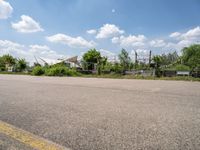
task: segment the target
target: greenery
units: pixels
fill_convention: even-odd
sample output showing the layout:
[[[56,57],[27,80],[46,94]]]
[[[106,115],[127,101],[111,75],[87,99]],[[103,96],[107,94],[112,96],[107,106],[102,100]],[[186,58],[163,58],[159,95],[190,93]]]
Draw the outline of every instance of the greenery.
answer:
[[[13,67],[14,70],[18,72],[22,72],[26,70],[28,66],[26,60],[24,59],[17,59],[12,56],[8,54],[5,54],[7,55],[2,55],[4,56],[0,57],[0,71],[6,71],[9,69],[6,67]]]
[[[4,64],[9,64],[7,65],[11,66],[16,64],[16,59],[12,56],[8,54],[7,55],[3,55],[2,58],[2,59],[4,62]]]
[[[170,79],[175,80],[199,80],[198,78],[194,79],[191,77],[169,77],[171,78],[162,77],[162,75],[166,75],[163,71],[172,71],[176,73],[172,74],[175,76],[177,71],[190,71],[194,77],[194,71],[195,73],[195,77],[199,77],[200,65],[200,45],[192,45],[188,47],[182,49],[182,55],[178,56],[177,52],[167,53],[169,54],[154,55],[151,60],[152,60],[152,64],[149,65],[148,63],[141,61],[136,61],[136,64],[133,63],[130,57],[128,52],[123,48],[118,56],[118,61],[113,62],[109,62],[106,57],[102,57],[100,52],[95,49],[91,49],[84,54],[82,59],[82,63],[80,68],[70,68],[69,63],[63,62],[65,61],[52,65],[42,65],[35,62],[33,66],[29,66],[27,61],[24,59],[15,58],[9,54],[0,56],[0,74],[26,74],[30,71],[32,75],[36,75],[38,76],[42,75],[51,76],[77,76],[96,77],[111,78],[146,79],[162,79],[166,80]],[[151,76],[145,77],[141,75],[141,70],[152,70],[155,69],[156,77]],[[135,66],[136,71],[136,75],[126,75],[126,71],[132,70]],[[13,72],[8,72],[10,67],[12,68]],[[83,75],[86,71],[89,75]],[[94,74],[97,70],[98,74]]]
[[[182,64],[177,64],[179,65],[175,65],[168,68],[165,70],[169,70],[180,71],[190,71],[191,70],[190,67]]]
[[[161,75],[161,67],[160,69],[162,62],[162,56],[157,55],[152,58],[154,59],[152,59],[155,64],[155,73],[157,77],[160,77]]]
[[[95,67],[95,63],[96,65],[101,58],[101,56],[100,52],[99,52],[95,49],[91,49],[83,55],[83,65],[86,70],[93,70]]]
[[[12,56],[8,54],[1,56],[0,59],[0,71],[7,71],[7,67],[10,67],[15,65],[16,63],[16,59]]]
[[[121,52],[118,57],[119,57],[120,63],[121,67],[122,65],[123,72],[124,72],[129,69],[131,62],[131,58],[129,56],[128,52],[124,49],[122,49]]]
[[[30,73],[26,72],[11,72],[3,71],[1,72],[0,73],[0,74],[4,74],[15,75],[30,75]]]
[[[100,74],[102,73],[102,70],[104,70],[107,63],[107,59],[106,57],[102,57],[100,52],[95,49],[91,49],[83,55],[82,64],[83,68],[86,70],[92,70],[97,69],[99,75]]]
[[[62,63],[58,64],[57,64],[49,66],[46,65],[42,67],[43,66],[38,66],[38,65],[34,67],[32,71],[32,75],[41,76],[39,75],[54,76],[76,76],[81,75],[74,69],[72,69],[67,67]]]
[[[128,75],[116,74],[102,74],[100,75],[82,75],[82,77],[93,78],[105,78],[120,79],[135,79],[150,80],[173,80],[180,81],[178,80],[183,81],[200,81],[200,78],[196,78],[189,76],[190,77],[186,76],[182,76],[170,77],[157,77],[149,76],[145,77],[141,75],[135,75],[137,76],[132,75]]]
[[[44,68],[40,66],[35,66],[32,71],[32,75],[39,76],[43,75],[45,72]]]
[[[45,71],[45,75],[50,76],[77,76],[78,74],[74,69],[70,69],[64,66],[52,66],[54,67],[47,68]]]
[[[200,45],[196,45],[198,44],[194,45],[193,45],[189,47],[187,47],[182,50],[183,54],[182,56],[183,62],[184,64],[188,66],[193,70],[197,68],[200,69]]]
[[[165,54],[163,54],[159,57],[161,57],[161,65],[165,65],[165,66],[173,64],[174,64],[178,63],[176,62],[179,61],[179,57],[176,51],[171,53]]]
[[[18,59],[17,62],[17,69],[19,72],[23,72],[27,67],[27,63],[25,59]]]
[[[5,71],[6,70],[5,65],[5,63],[3,57],[0,57],[0,71]]]

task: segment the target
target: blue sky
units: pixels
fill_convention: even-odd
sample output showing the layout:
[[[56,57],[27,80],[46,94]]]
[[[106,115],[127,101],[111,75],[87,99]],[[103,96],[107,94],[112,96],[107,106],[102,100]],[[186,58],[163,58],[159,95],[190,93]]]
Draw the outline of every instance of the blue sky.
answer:
[[[131,56],[134,50],[138,51],[141,57],[145,57],[151,49],[154,54],[158,54],[175,50],[179,52],[185,46],[195,43],[199,43],[200,39],[200,0],[56,0],[7,0],[0,0],[0,55],[7,53],[20,57],[25,57],[30,61],[34,61],[33,56],[35,55],[43,58],[50,62],[55,60],[60,57],[69,57],[75,55],[81,55],[89,49],[94,47],[111,59],[120,52],[121,48],[127,49]]]

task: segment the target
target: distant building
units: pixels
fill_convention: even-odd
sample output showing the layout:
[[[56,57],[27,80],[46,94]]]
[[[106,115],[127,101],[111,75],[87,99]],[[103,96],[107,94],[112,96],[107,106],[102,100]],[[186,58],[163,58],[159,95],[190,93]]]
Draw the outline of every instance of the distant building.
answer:
[[[5,66],[6,70],[6,71],[10,72],[14,72],[15,70],[15,65],[6,64]]]

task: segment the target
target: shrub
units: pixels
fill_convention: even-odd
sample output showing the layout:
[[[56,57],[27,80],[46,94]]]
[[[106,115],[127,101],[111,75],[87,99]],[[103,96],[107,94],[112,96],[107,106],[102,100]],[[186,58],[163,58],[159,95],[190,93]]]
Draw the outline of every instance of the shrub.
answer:
[[[76,70],[72,69],[67,69],[67,76],[77,76],[81,74],[78,74],[78,72]]]
[[[64,67],[51,67],[53,68],[49,68],[45,70],[45,75],[50,76],[63,76],[67,74],[67,69]]]
[[[32,75],[34,75],[39,76],[44,74],[45,73],[44,68],[40,66],[35,66],[37,67],[34,67],[32,71]]]
[[[185,65],[183,65],[179,64],[181,65],[176,65],[176,70],[179,71],[190,71],[190,67]]]
[[[190,71],[191,70],[189,66],[184,65],[180,64],[179,64],[177,65],[176,65],[166,69],[164,70],[169,70],[182,71]]]
[[[45,70],[45,75],[50,76],[76,76],[77,74],[77,72],[75,70],[67,68],[68,67],[60,66],[56,66],[49,68]]]

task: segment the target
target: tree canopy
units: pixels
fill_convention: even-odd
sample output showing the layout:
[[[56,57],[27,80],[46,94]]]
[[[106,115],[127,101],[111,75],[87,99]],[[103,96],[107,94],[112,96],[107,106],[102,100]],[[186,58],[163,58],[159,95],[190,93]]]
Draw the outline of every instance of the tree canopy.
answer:
[[[193,69],[200,68],[200,45],[196,44],[197,45],[193,45],[189,47],[187,47],[182,50],[183,54],[182,55],[182,59],[184,64],[189,66]]]
[[[119,57],[120,63],[123,69],[123,71],[127,70],[127,68],[128,70],[131,63],[131,58],[129,56],[128,52],[124,49],[122,49],[121,52],[118,57]]]
[[[27,63],[25,59],[18,59],[17,62],[17,69],[20,71],[24,71],[27,67]]]
[[[17,64],[16,63],[16,59],[12,56],[8,54],[6,55],[4,55],[3,54],[2,59],[4,63],[9,65],[9,66]]]
[[[83,60],[85,64],[86,62],[85,66],[86,65],[88,70],[93,70],[94,68],[94,64],[97,64],[100,59],[101,59],[101,55],[100,52],[99,52],[95,49],[90,49],[90,50],[86,52],[83,56]]]

